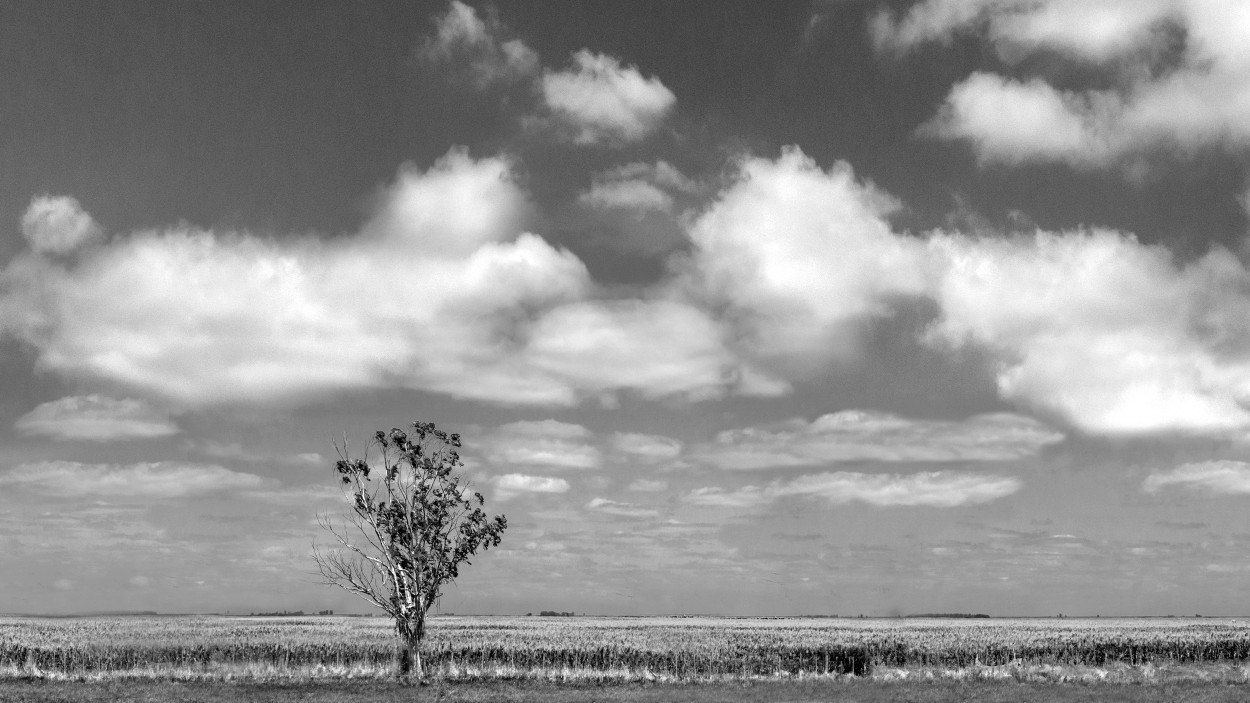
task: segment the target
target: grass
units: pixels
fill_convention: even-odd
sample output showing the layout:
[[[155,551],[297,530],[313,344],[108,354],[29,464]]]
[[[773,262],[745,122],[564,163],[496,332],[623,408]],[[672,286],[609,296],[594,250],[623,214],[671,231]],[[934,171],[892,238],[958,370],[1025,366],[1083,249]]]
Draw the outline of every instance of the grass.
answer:
[[[394,637],[387,621],[366,618],[82,618],[78,619],[0,618],[0,702],[193,701],[204,702],[499,701],[611,702],[810,701],[982,701],[1195,701],[1250,701],[1250,625],[1240,620],[994,621],[981,623],[891,620],[668,618],[586,618],[551,621],[534,618],[480,617],[439,618],[431,647],[429,685],[404,686],[394,682]],[[871,667],[838,667],[838,657],[850,652]]]
[[[852,702],[857,703],[975,701],[982,703],[1079,703],[1084,701],[1150,703],[1185,701],[1195,703],[1243,702],[1247,699],[1246,687],[1204,682],[1165,683],[1151,686],[1032,683],[981,680],[947,681],[881,681],[850,678],[841,679],[675,684],[630,684],[609,685],[561,684],[532,681],[494,681],[408,686],[386,681],[262,682],[108,680],[93,682],[34,680],[0,681],[0,699],[6,703],[103,703],[107,702],[230,703],[250,702],[269,703],[380,703],[422,701],[445,703],[516,703],[532,701],[547,703],[711,703],[720,701],[750,703]]]

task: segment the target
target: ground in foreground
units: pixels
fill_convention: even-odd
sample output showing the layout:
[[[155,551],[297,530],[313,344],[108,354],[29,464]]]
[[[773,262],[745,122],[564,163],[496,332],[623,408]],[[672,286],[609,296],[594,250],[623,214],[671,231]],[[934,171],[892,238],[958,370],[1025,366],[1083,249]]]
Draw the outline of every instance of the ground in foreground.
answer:
[[[540,701],[547,703],[666,703],[674,701],[705,703],[725,701],[759,703],[853,702],[857,703],[977,701],[981,703],[1021,703],[1107,701],[1142,703],[1174,702],[1217,703],[1247,700],[1244,686],[1193,682],[1147,686],[1116,684],[1039,684],[1002,681],[918,682],[886,682],[863,680],[797,682],[775,681],[770,682],[585,686],[539,682],[487,682],[440,684],[416,687],[381,681],[347,681],[304,683],[277,683],[206,681],[193,682],[122,680],[95,682],[32,680],[0,680],[0,700],[9,703],[88,703],[158,701],[173,703],[238,703],[242,701],[268,703],[334,703],[424,701],[479,703]]]

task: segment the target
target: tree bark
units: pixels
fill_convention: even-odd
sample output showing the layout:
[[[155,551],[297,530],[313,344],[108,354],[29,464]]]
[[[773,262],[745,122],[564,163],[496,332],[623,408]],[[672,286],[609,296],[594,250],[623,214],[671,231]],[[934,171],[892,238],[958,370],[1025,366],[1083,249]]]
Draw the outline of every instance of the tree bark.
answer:
[[[424,634],[424,617],[419,617],[415,623],[406,627],[401,627],[399,663],[399,675],[402,679],[413,675],[418,679],[424,679],[423,663],[420,650]]]
[[[399,662],[398,660],[399,667],[398,674],[400,678],[406,678],[411,674],[415,663],[415,650],[407,640],[403,640],[400,645]]]

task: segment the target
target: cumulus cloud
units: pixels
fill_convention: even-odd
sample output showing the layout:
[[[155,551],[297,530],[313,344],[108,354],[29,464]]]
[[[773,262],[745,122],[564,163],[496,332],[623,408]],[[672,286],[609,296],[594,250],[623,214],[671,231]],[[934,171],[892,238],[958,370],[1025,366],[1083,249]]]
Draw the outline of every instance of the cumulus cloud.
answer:
[[[902,53],[928,41],[948,41],[956,32],[983,31],[1009,64],[1041,49],[1110,70],[1115,86],[1062,91],[1040,79],[1024,80],[977,72],[953,87],[941,111],[925,129],[931,135],[970,142],[983,162],[1062,161],[1082,168],[1116,164],[1161,148],[1190,152],[1213,145],[1243,151],[1250,143],[1250,52],[1242,38],[1250,31],[1250,9],[1237,0],[1122,0],[1094,3],[1077,0],[925,0],[900,17],[882,11],[872,23],[877,46]],[[1160,60],[1179,42],[1179,57],[1169,61]]]
[[[833,504],[860,502],[882,507],[901,506],[954,507],[989,502],[1017,492],[1023,484],[1017,479],[1010,477],[939,471],[910,474],[869,474],[853,472],[835,472],[801,477],[790,481],[775,481],[766,487],[748,486],[734,491],[708,487],[694,490],[683,498],[689,504],[714,507],[753,508],[785,497],[804,496],[822,498]]]
[[[745,159],[738,176],[690,229],[694,247],[682,282],[691,298],[719,310],[734,353],[763,369],[770,379],[796,380],[857,354],[862,326],[893,314],[900,299],[930,300],[938,314],[924,340],[939,349],[973,345],[995,361],[999,395],[1013,403],[1057,417],[1083,431],[1100,434],[1175,432],[1217,435],[1241,434],[1250,428],[1250,323],[1250,274],[1232,254],[1219,248],[1191,263],[1179,266],[1164,247],[1143,245],[1130,234],[1102,229],[1036,233],[1032,236],[984,237],[937,232],[923,239],[893,233],[885,219],[897,204],[870,184],[857,182],[847,165],[823,171],[795,148],[775,160]]]
[[[635,519],[643,519],[657,517],[659,513],[655,509],[643,507],[635,504],[615,501],[600,497],[596,497],[586,504],[586,508],[594,512],[620,517]]]
[[[22,434],[46,436],[56,440],[75,440],[106,441],[163,437],[178,433],[179,429],[166,413],[152,408],[146,401],[134,399],[115,399],[95,394],[84,396],[70,396],[41,404],[17,420],[14,427]]]
[[[1219,494],[1250,494],[1250,463],[1236,461],[1220,460],[1185,464],[1169,471],[1155,473],[1147,477],[1143,485],[1144,489],[1149,492],[1155,492],[1173,486]]]
[[[274,238],[181,226],[122,235],[65,259],[32,249],[18,254],[0,274],[0,331],[30,345],[41,369],[69,378],[99,379],[186,406],[285,402],[382,387],[411,388],[504,405],[574,405],[588,399],[610,404],[621,394],[695,400],[735,395],[778,396],[794,384],[856,359],[864,332],[906,304],[920,303],[935,312],[924,342],[942,350],[975,347],[993,360],[1001,397],[1087,432],[1106,434],[1165,432],[1239,436],[1250,428],[1250,274],[1233,255],[1221,249],[1182,265],[1163,247],[1142,245],[1129,234],[1099,229],[992,238],[937,231],[924,237],[893,233],[886,219],[898,203],[839,164],[825,171],[793,147],[776,159],[744,157],[720,196],[687,224],[693,251],[674,260],[672,277],[634,296],[603,290],[577,257],[524,230],[534,213],[506,158],[474,159],[455,149],[425,172],[407,166],[382,194],[360,232],[332,239]],[[621,168],[622,178],[679,181],[658,164],[632,164]]]
[[[1115,155],[1116,148],[1111,142],[1111,125],[1102,123],[1098,116],[1108,114],[1115,106],[1115,97],[1105,94],[1081,94],[1057,90],[1038,78],[1023,82],[988,73],[977,72],[952,88],[938,117],[923,127],[921,133],[948,139],[962,139],[971,143],[982,162],[996,161],[1012,165],[1039,160],[1067,161],[1084,166],[1104,164]]]
[[[603,463],[599,449],[593,443],[593,433],[583,426],[549,419],[542,421],[519,421],[500,426],[482,442],[482,451],[485,458],[494,465],[503,466],[521,465],[565,469],[596,469]]]
[[[571,140],[578,144],[601,144],[616,146],[641,140],[656,130],[676,104],[676,96],[656,77],[645,77],[635,66],[622,66],[617,58],[583,49],[573,54],[573,67],[567,70],[545,72],[541,81],[541,91],[544,103],[555,123],[567,131]]]
[[[685,282],[691,295],[725,311],[736,345],[747,358],[759,360],[771,372],[800,378],[826,366],[831,360],[854,355],[860,325],[867,321],[892,315],[891,298],[923,294],[926,288],[922,241],[893,234],[884,218],[899,206],[896,201],[869,183],[857,181],[850,166],[840,161],[826,172],[796,148],[787,148],[777,160],[750,158],[741,162],[736,179],[693,224],[689,233],[694,245]]]
[[[537,75],[539,67],[538,55],[518,38],[506,38],[509,33],[492,10],[488,11],[484,20],[472,7],[456,0],[452,0],[446,13],[437,19],[435,33],[425,39],[419,50],[420,55],[426,62],[451,66],[457,77],[463,72],[478,90],[503,82],[531,79]]]
[[[33,199],[22,217],[22,233],[34,251],[47,254],[67,254],[89,243],[101,239],[104,233],[87,212],[83,210],[79,202],[73,197],[44,195]]]
[[[752,427],[721,432],[713,443],[697,447],[692,454],[692,459],[721,468],[743,470],[818,465],[844,461],[937,462],[1010,461],[1034,455],[1047,445],[1061,441],[1064,436],[1032,418],[1003,413],[975,416],[962,421],[912,420],[887,413],[850,410],[824,415],[811,422],[796,419],[770,427]]]
[[[573,391],[561,381],[541,377],[509,361],[510,335],[523,313],[582,295],[591,286],[586,268],[576,257],[520,230],[528,209],[526,196],[509,177],[510,165],[504,159],[471,160],[463,150],[453,150],[426,173],[408,167],[382,195],[376,213],[360,235],[329,241],[304,238],[281,240],[179,227],[124,236],[69,266],[35,255],[19,255],[1,275],[6,293],[0,301],[0,325],[36,348],[41,368],[69,375],[93,375],[192,404],[237,401],[270,401],[344,389],[398,385],[508,402],[571,402]]]
[[[532,476],[517,473],[500,476],[494,479],[495,489],[495,499],[500,500],[508,500],[517,496],[530,493],[558,494],[567,492],[571,487],[565,479],[553,477]]]
[[[1203,434],[1236,434],[1250,428],[1250,357],[1243,351],[1250,348],[1250,275],[1230,253],[1219,249],[1188,265],[1177,267],[1166,248],[1142,245],[1132,236],[1109,230],[1038,234],[1031,237],[986,239],[940,234],[929,241],[935,264],[944,271],[933,294],[942,313],[929,332],[934,344],[977,344],[999,358],[998,389],[1004,398],[1055,414],[1084,430],[1105,435],[1176,431]]]
[[[23,464],[1,475],[8,486],[72,497],[92,497],[177,498],[217,492],[260,488],[266,481],[257,475],[233,471],[214,465],[173,462],[136,463],[127,465],[111,464],[90,464],[68,461],[47,461]]]
[[[511,177],[511,163],[505,158],[474,159],[455,148],[425,172],[408,166],[379,196],[373,212],[358,234],[327,240],[310,237],[276,238],[182,226],[131,233],[65,262],[30,251],[18,255],[0,274],[0,330],[31,345],[42,369],[67,376],[99,378],[190,406],[230,403],[288,403],[341,391],[388,387],[412,388],[501,404],[574,405],[586,397],[608,399],[621,389],[651,396],[719,397],[731,391],[765,396],[785,390],[727,350],[721,326],[706,309],[674,299],[605,299],[579,258],[524,230],[532,215],[531,201]]]
[[[743,363],[725,346],[722,327],[706,310],[680,301],[628,299],[571,303],[552,310],[534,325],[526,359],[535,368],[571,381],[582,390],[601,393],[621,389],[633,389],[650,398],[678,395],[696,399],[719,397],[730,391],[746,395],[777,395],[783,390]]]

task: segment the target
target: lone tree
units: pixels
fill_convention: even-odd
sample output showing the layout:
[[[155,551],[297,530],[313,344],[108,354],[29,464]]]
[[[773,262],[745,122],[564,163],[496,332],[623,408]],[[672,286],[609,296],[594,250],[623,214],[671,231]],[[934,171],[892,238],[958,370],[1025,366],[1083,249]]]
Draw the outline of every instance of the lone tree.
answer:
[[[335,537],[341,548],[325,552],[314,547],[313,555],[325,583],[341,587],[380,608],[394,619],[401,646],[399,676],[423,675],[420,648],[426,633],[426,613],[440,596],[442,587],[457,578],[461,563],[468,564],[470,557],[500,543],[508,522],[503,515],[487,518],[481,493],[470,492],[457,470],[463,466],[457,450],[462,446],[459,435],[438,430],[433,423],[414,422],[410,434],[395,428],[388,433],[377,431],[373,443],[380,448],[380,466],[369,466],[367,450],[364,458],[350,459],[345,443],[338,448],[340,457],[335,467],[352,509],[342,515],[343,524],[337,526],[328,515],[319,517],[319,523]]]

